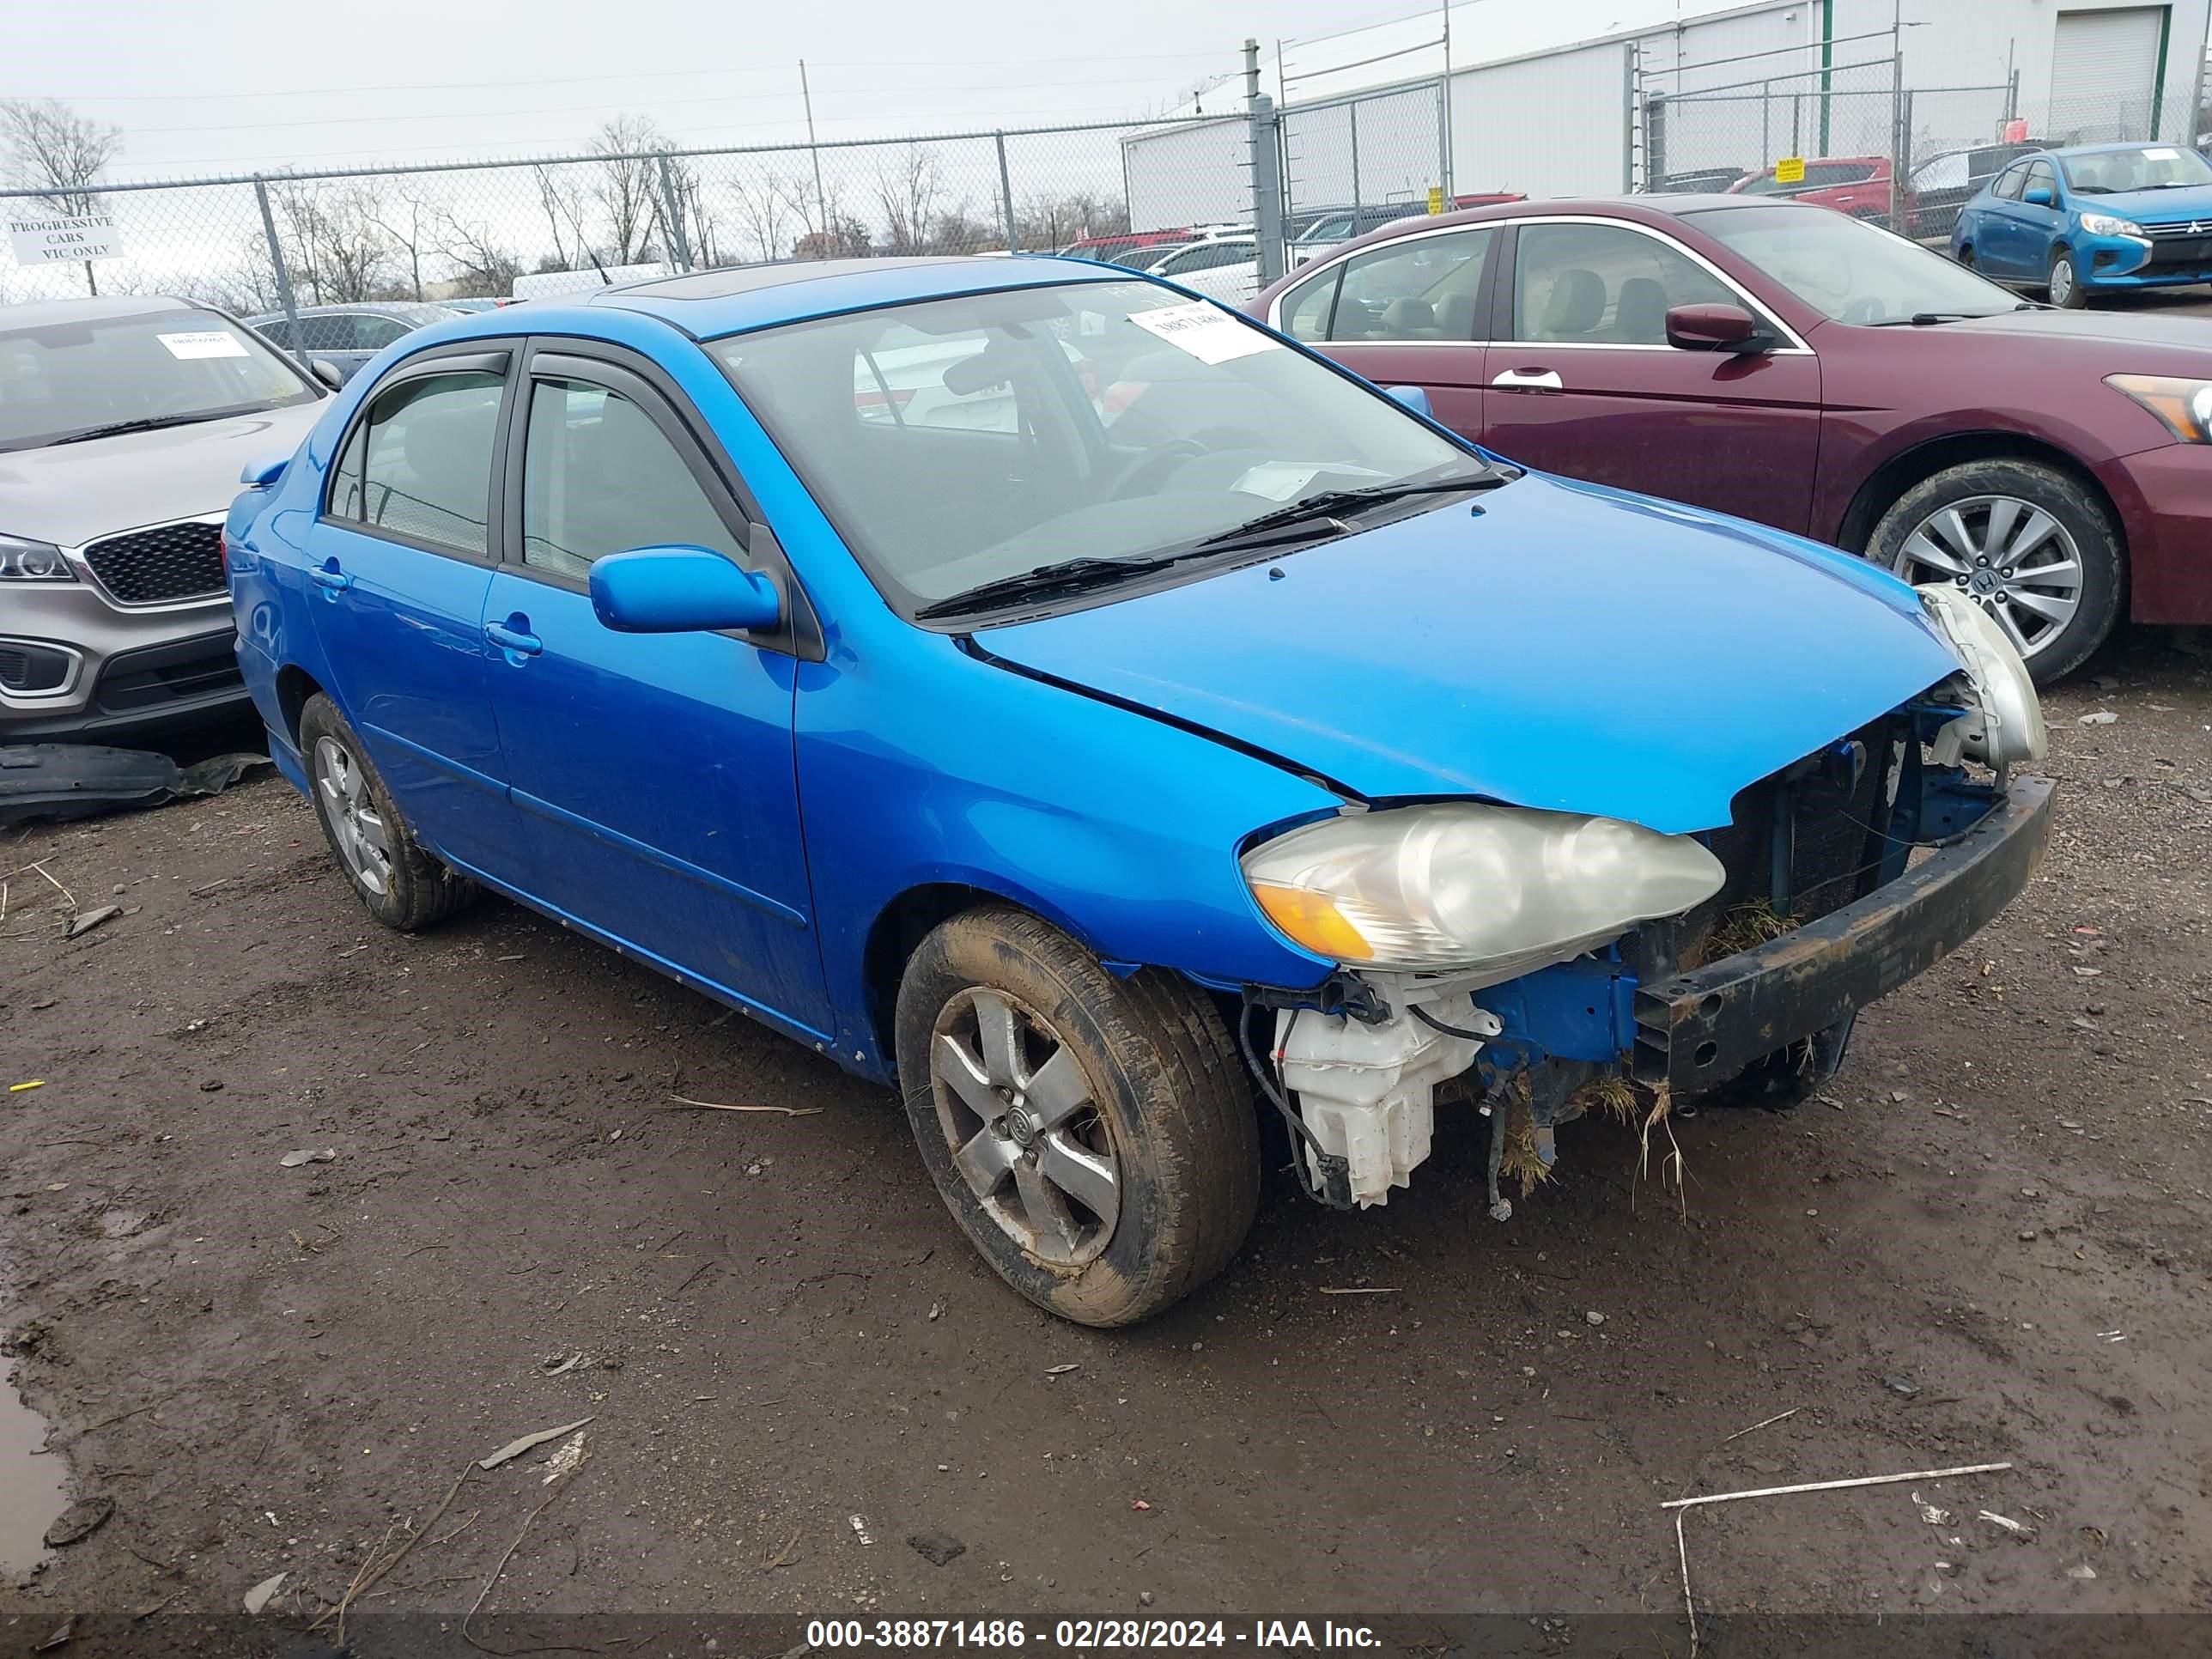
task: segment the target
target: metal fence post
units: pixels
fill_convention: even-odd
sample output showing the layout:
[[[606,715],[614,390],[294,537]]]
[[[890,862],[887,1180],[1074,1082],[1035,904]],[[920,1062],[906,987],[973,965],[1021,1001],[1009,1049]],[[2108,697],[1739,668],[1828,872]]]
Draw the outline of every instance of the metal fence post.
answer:
[[[294,295],[276,228],[264,178],[256,175],[252,181],[276,287],[280,307],[285,316],[292,355],[312,377],[312,366],[307,354]]]
[[[1280,129],[1273,101],[1259,91],[1258,47],[1256,40],[1248,39],[1244,44],[1249,132],[1251,181],[1259,284],[1264,289],[1285,273],[1286,257],[1284,235]]]
[[[680,270],[690,271],[693,266],[683,205],[675,187],[669,155],[664,152],[656,156],[665,224],[672,246],[670,251]]]
[[[1890,230],[1903,234],[1905,222],[1904,190],[1909,142],[1906,137],[1907,101],[1903,88],[1904,58],[1900,42],[1893,42],[1892,96],[1893,100],[1890,151],[1891,175],[1887,221]]]
[[[1356,100],[1348,106],[1352,199],[1353,213],[1352,234],[1359,234],[1359,210],[1363,204],[1359,164],[1358,103]]]
[[[2008,73],[2004,118],[2008,124],[2018,118],[2021,72],[2016,67]]]
[[[1623,55],[1623,190],[1625,193],[1633,193],[1637,188],[1636,167],[1637,55],[1636,42],[1624,42]]]
[[[1013,254],[1021,252],[1016,211],[1012,190],[1005,133],[1001,131],[994,134],[995,144],[1007,252]]]

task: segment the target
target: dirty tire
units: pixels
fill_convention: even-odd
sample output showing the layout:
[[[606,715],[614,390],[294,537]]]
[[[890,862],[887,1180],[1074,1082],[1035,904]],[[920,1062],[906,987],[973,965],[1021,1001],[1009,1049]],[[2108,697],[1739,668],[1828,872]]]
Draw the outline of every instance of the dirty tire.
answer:
[[[2054,251],[2046,283],[2046,292],[2051,303],[2064,309],[2084,309],[2087,304],[2087,291],[2081,278],[2071,252],[2063,247]]]
[[[1887,569],[1898,569],[1901,546],[1912,530],[1948,503],[1984,495],[2006,495],[2025,501],[2052,515],[2072,537],[2082,567],[2079,607],[2064,629],[2028,661],[2037,684],[2050,685],[2080,667],[2106,638],[2120,614],[2125,584],[2125,555],[2122,538],[2109,507],[2090,488],[2063,471],[2040,462],[1997,459],[1965,463],[1936,473],[1900,495],[1877,522],[1863,556]]]
[[[316,693],[305,702],[299,721],[299,748],[310,773],[310,796],[319,823],[342,869],[370,915],[386,926],[402,932],[414,932],[436,925],[465,908],[480,891],[476,883],[457,873],[420,847],[392,802],[389,792],[349,724],[326,695]],[[330,803],[313,784],[316,748],[325,738],[337,744],[359,769],[366,791],[380,817],[389,841],[389,877],[385,892],[377,892],[354,870],[341,841]]]
[[[950,1210],[983,1257],[1018,1292],[1049,1311],[1083,1325],[1114,1328],[1159,1313],[1220,1272],[1243,1242],[1256,1209],[1260,1176],[1258,1128],[1249,1089],[1225,1028],[1211,1002],[1175,975],[1151,968],[1119,979],[1073,939],[1030,913],[993,905],[946,921],[923,939],[907,964],[896,1002],[896,1049],[902,1093],[923,1160]],[[1085,1261],[1055,1264],[1022,1245],[990,1213],[956,1164],[939,1110],[930,1055],[940,1015],[972,988],[1000,994],[1042,1018],[1079,1066],[1117,1161],[1120,1209],[1102,1249]]]

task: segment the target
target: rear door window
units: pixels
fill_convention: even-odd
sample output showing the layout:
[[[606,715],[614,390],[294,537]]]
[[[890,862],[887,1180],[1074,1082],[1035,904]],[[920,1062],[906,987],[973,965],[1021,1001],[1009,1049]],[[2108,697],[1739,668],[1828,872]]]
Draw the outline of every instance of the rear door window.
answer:
[[[326,515],[443,550],[483,557],[487,556],[490,473],[503,382],[500,374],[471,371],[413,377],[377,393],[353,432],[331,478]]]
[[[1478,301],[1494,231],[1486,228],[1443,234],[1414,236],[1364,252],[1346,262],[1329,338],[1340,341],[1471,341],[1476,335]]]
[[[1993,193],[1999,199],[2019,200],[2027,177],[2027,167],[2023,164],[2011,167],[1997,179]]]

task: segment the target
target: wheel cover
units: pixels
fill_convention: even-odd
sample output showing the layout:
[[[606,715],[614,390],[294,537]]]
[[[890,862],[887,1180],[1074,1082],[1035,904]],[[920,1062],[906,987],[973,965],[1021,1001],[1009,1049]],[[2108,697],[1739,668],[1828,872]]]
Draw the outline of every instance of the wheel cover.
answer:
[[[388,828],[369,793],[362,765],[339,741],[326,735],[317,739],[313,754],[313,782],[339,856],[350,873],[368,891],[380,897],[390,892],[392,875],[392,851]]]
[[[2049,285],[2053,303],[2063,304],[2071,296],[2075,280],[2075,275],[2070,257],[2062,256],[2053,261]]]
[[[1025,1251],[1046,1263],[1072,1267],[1095,1259],[1111,1240],[1121,1205],[1120,1164],[1108,1125],[1092,1099],[1091,1085],[1072,1050],[1053,1026],[1018,999],[988,987],[970,987],[949,1000],[936,1019],[931,1040],[930,1070],[937,1118],[957,1169],[986,1213]]]
[[[1904,538],[1892,566],[1894,573],[1916,584],[1948,581],[1966,593],[1997,622],[2026,659],[2048,649],[2068,629],[2081,606],[2083,569],[2079,549],[2069,532],[2050,513],[2019,497],[1985,494],[1948,503],[1926,517]]]

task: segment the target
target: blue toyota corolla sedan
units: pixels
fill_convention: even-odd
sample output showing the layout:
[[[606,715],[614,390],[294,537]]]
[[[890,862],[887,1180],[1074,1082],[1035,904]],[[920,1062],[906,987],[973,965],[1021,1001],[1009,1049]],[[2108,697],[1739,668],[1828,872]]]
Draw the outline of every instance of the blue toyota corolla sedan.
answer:
[[[2136,143],[2081,145],[2044,151],[2021,158],[1990,181],[1961,210],[1950,241],[1953,257],[2000,282],[2045,289],[2054,305],[2079,309],[2096,292],[2212,283],[2212,163],[2187,146]]]
[[[1652,1128],[1697,1097],[1787,1101],[1833,1073],[1857,1011],[1956,948],[2026,882],[2047,837],[2050,788],[2016,772],[2044,744],[2038,699],[2020,659],[1967,590],[1917,591],[1835,550],[1737,520],[1517,469],[1285,337],[1156,280],[1054,259],[798,263],[692,274],[434,325],[390,348],[337,397],[296,457],[253,470],[225,528],[243,665],[281,769],[313,802],[346,878],[378,921],[422,929],[489,888],[532,906],[901,1091],[927,1172],[971,1242],[1016,1291],[1071,1320],[1111,1326],[1161,1310],[1224,1267],[1254,1217],[1267,1141],[1315,1199],[1344,1208],[1383,1202],[1429,1154],[1434,1127],[1487,1136],[1489,1212],[1510,1215],[1498,1176],[1541,1177],[1559,1124],[1600,1105]]]

